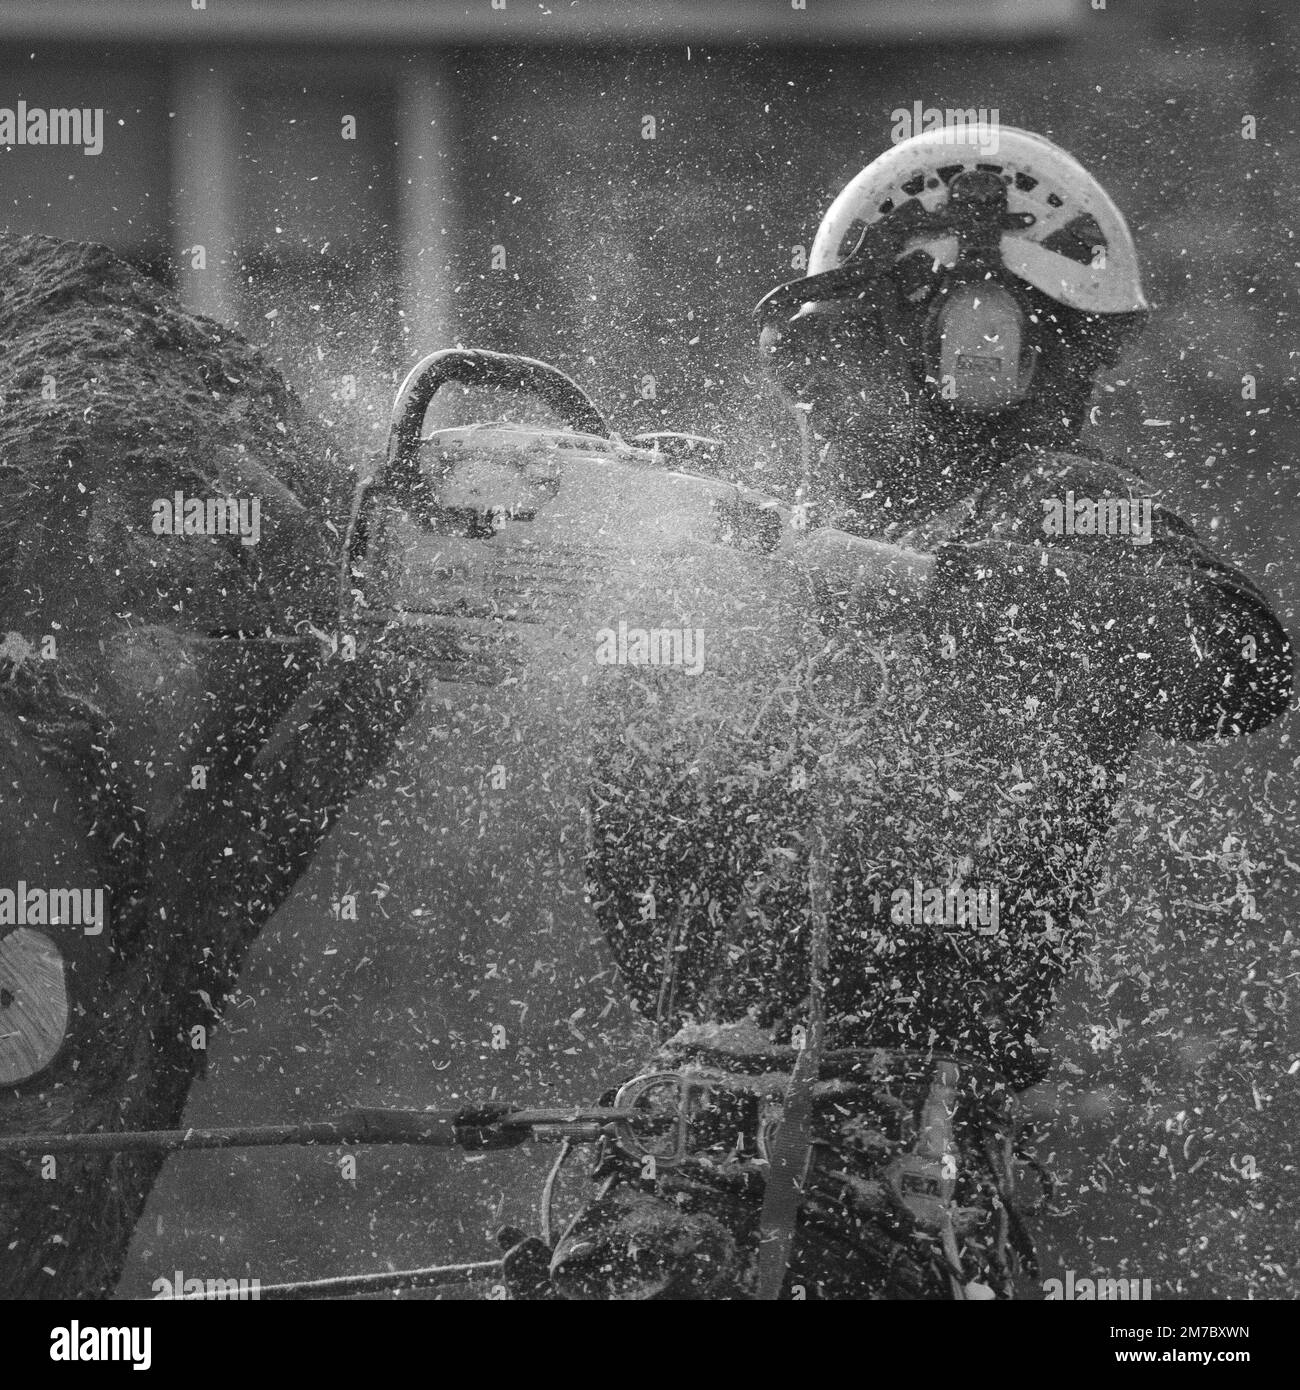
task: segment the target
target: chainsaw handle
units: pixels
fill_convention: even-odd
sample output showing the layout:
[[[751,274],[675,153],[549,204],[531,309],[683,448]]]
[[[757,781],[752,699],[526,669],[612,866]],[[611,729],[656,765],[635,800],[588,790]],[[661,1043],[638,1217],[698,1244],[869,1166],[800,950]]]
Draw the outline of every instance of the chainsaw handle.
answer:
[[[396,395],[392,411],[386,457],[374,476],[363,479],[356,488],[344,543],[338,594],[340,632],[349,630],[354,566],[364,557],[370,545],[372,516],[376,494],[390,493],[412,505],[424,496],[419,454],[424,417],[437,391],[449,382],[519,391],[534,395],[557,414],[575,431],[608,439],[609,427],[601,412],[577,384],[560,370],[536,359],[478,349],[455,348],[438,350],[421,359],[409,372]]]
[[[425,415],[437,391],[449,382],[519,391],[536,396],[577,432],[608,438],[610,428],[598,408],[574,381],[560,370],[536,359],[478,349],[453,348],[434,351],[414,366],[397,392],[391,417],[385,481],[400,490],[419,481],[418,451]]]

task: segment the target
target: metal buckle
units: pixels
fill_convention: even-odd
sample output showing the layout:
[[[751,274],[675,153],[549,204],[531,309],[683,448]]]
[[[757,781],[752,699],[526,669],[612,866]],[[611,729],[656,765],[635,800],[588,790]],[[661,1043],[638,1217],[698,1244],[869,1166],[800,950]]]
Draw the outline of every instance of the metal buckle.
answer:
[[[716,1080],[675,1072],[656,1072],[640,1075],[625,1083],[615,1095],[614,1108],[644,1112],[645,1120],[616,1120],[613,1127],[619,1146],[635,1160],[653,1159],[656,1168],[674,1168],[693,1155],[726,1148],[730,1152],[751,1152],[762,1156],[765,1148],[759,1118],[759,1097],[730,1089]]]

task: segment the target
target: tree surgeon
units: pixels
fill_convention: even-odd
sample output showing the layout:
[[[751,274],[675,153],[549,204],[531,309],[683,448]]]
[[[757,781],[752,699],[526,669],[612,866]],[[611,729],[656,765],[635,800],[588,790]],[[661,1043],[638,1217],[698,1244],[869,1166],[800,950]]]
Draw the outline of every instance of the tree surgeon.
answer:
[[[589,867],[593,900],[633,994],[666,1039],[649,1069],[617,1096],[645,1118],[597,1161],[597,1194],[561,1234],[552,1262],[552,1286],[564,1298],[1009,1298],[1035,1295],[1034,1252],[1021,1207],[1014,1096],[1047,1073],[1040,1037],[1061,979],[1087,937],[1099,852],[1135,746],[1145,733],[1188,742],[1250,734],[1284,711],[1291,691],[1292,649],[1262,593],[1157,501],[1142,476],[1079,441],[1095,379],[1148,317],[1132,237],[1113,201],[1074,159],[1042,137],[1005,127],[924,134],[897,144],[851,180],[820,223],[805,277],[773,290],[758,307],[764,365],[802,424],[802,499],[811,525],[857,538],[851,574],[817,586],[827,654],[786,684],[733,749],[733,777],[666,779],[648,751],[599,766]],[[639,900],[644,883],[655,884],[653,913]]]

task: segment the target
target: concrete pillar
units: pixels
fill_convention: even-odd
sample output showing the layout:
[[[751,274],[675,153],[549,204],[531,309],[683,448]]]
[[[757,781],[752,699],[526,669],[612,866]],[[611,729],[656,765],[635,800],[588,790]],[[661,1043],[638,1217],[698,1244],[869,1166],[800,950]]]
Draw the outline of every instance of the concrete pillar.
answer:
[[[173,71],[171,161],[173,243],[179,269],[178,290],[185,307],[233,325],[239,311],[239,225],[237,179],[240,135],[231,73],[218,57],[179,59]],[[201,246],[205,265],[195,265]]]
[[[397,165],[400,301],[403,314],[399,355],[408,366],[424,353],[457,343],[458,326],[453,288],[453,260],[457,234],[455,174],[455,75],[449,63],[437,54],[422,54],[399,73],[396,91]]]

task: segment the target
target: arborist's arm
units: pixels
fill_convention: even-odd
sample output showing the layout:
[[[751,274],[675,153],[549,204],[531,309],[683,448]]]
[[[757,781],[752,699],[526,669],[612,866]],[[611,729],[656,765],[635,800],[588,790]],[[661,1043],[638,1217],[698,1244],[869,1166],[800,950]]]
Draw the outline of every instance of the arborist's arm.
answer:
[[[1035,676],[1073,672],[1086,685],[1098,717],[1128,717],[1170,738],[1194,740],[1248,733],[1263,727],[1286,709],[1292,691],[1293,654],[1290,642],[1263,595],[1242,573],[1212,557],[1188,529],[1181,527],[1139,548],[1113,537],[1094,541],[1086,548],[999,541],[942,548],[930,580],[933,615],[944,618],[958,643],[993,644],[1033,682]]]
[[[937,563],[936,555],[850,534],[833,526],[813,530],[788,549],[794,562],[815,577],[823,599],[843,604],[846,619],[866,627],[878,629],[916,624],[927,604]]]
[[[875,631],[912,627],[951,637],[962,648],[994,657],[1004,670],[1018,670],[1027,694],[1042,686],[1052,690],[1063,675],[1087,684],[1099,716],[1132,719],[1166,737],[1193,740],[1257,731],[1286,710],[1293,688],[1293,648],[1264,595],[1243,573],[1213,556],[1181,519],[1156,506],[1150,544],[1132,545],[1126,537],[1043,537],[1039,499],[1032,495],[1020,499],[1021,516],[990,530],[1027,539],[984,539],[922,552],[828,528],[800,532],[775,516],[776,547],[807,572],[822,601],[842,610],[845,621]]]
[[[842,606],[846,620],[874,630],[918,626],[952,638],[960,648],[994,654],[1004,668],[1019,668],[1027,693],[1066,674],[1090,687],[1098,716],[1134,719],[1166,737],[1191,740],[1248,733],[1263,727],[1285,710],[1292,694],[1293,647],[1263,594],[1243,573],[1215,558],[1182,522],[1157,508],[1154,540],[1140,547],[1114,536],[1067,544],[997,540],[945,545],[932,555],[827,529],[810,533],[791,551],[814,572],[823,594]]]
[[[831,526],[809,527],[806,507],[781,503],[767,495],[742,486],[728,485],[716,504],[721,537],[738,546],[780,555],[804,574],[822,604],[842,608],[846,622],[875,629],[916,624],[926,604],[936,561],[935,555],[860,536]]]

